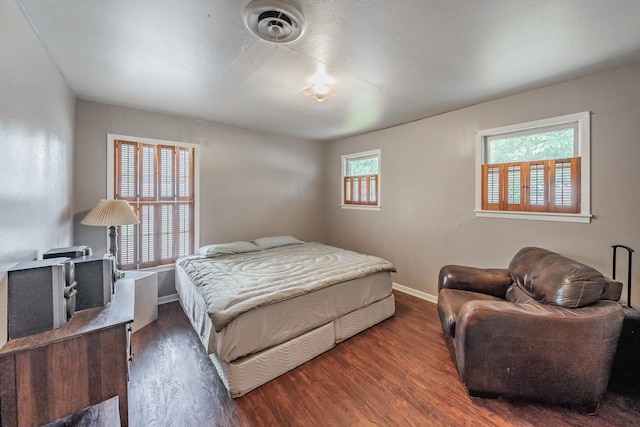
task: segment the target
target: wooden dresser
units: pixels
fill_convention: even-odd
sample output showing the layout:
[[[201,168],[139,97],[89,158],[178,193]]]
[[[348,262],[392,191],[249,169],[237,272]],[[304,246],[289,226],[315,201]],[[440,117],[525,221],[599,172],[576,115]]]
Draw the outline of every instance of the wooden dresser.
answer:
[[[128,366],[130,355],[130,330],[134,315],[134,280],[120,280],[116,284],[112,302],[106,306],[77,311],[69,321],[57,329],[9,341],[0,350],[0,425],[4,427],[13,426],[39,426],[111,398],[118,395],[121,426],[128,426]]]

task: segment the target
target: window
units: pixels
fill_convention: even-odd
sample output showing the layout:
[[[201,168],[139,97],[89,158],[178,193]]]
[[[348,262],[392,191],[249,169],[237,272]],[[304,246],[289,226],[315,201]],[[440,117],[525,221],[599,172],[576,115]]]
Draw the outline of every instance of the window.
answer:
[[[380,149],[371,151],[342,156],[342,207],[380,208]]]
[[[122,270],[155,267],[174,263],[177,258],[194,252],[196,231],[196,185],[197,145],[109,135],[108,142],[110,180],[108,193],[115,199],[127,200],[140,220],[140,224],[120,226],[118,236],[118,263]]]
[[[477,160],[476,215],[484,216],[584,222],[590,222],[589,142],[590,112],[585,112],[555,118],[477,132]]]

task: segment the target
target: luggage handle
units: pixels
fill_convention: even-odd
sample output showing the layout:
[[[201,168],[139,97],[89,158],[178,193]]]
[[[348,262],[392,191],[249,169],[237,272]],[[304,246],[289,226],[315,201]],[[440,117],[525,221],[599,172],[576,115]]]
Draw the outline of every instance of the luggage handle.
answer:
[[[615,281],[616,277],[616,257],[617,249],[620,248],[627,250],[628,254],[628,265],[627,288],[627,304],[630,309],[631,307],[631,290],[632,268],[632,255],[634,251],[633,249],[625,245],[621,245],[612,245],[613,251],[613,260],[612,277]]]

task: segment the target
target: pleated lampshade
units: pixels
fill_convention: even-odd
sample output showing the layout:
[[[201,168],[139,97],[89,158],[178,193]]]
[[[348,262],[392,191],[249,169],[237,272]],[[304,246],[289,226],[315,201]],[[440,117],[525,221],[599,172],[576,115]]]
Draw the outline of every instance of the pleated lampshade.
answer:
[[[108,200],[102,199],[84,218],[81,222],[81,224],[92,226],[114,226],[134,224],[139,224],[139,220],[126,200]]]

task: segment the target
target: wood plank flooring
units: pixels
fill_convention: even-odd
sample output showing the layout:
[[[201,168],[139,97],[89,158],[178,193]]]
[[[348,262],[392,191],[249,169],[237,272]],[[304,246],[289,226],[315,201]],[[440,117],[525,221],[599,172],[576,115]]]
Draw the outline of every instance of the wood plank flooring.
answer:
[[[236,400],[230,398],[198,339],[177,302],[160,306],[158,320],[133,334],[134,359],[131,366],[129,390],[129,426],[398,426],[625,426],[640,425],[640,395],[626,395],[607,391],[596,416],[585,415],[564,407],[503,398],[495,399],[470,398],[460,380],[441,333],[435,305],[404,293],[396,292],[396,316],[339,344],[333,349]]]

